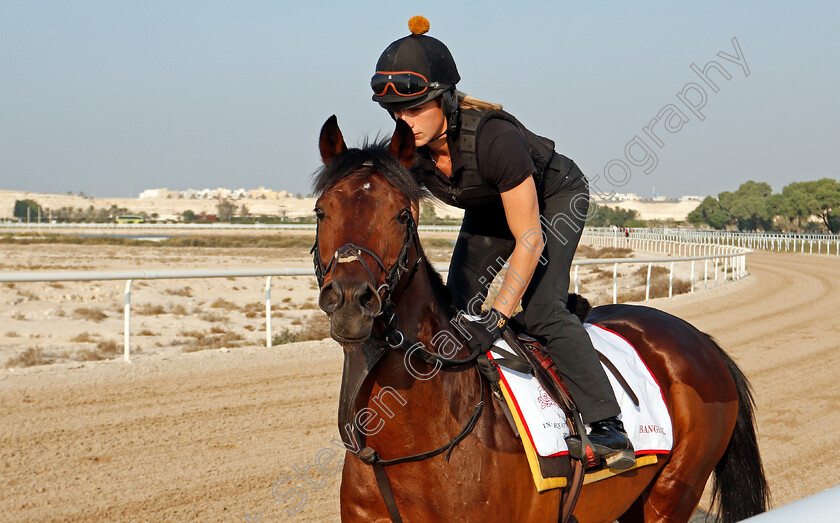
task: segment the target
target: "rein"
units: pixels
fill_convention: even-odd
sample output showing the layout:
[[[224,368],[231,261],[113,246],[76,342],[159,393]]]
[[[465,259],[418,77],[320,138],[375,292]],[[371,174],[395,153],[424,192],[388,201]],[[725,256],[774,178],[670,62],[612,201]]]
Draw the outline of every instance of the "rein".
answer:
[[[385,317],[385,339],[362,343],[355,355],[345,352],[339,407],[339,431],[346,450],[359,458],[363,463],[372,466],[376,480],[392,521],[396,523],[403,523],[384,467],[398,464],[425,460],[446,452],[444,461],[448,462],[454,448],[472,432],[482,412],[484,403],[484,389],[481,379],[481,373],[477,373],[480,397],[471,415],[460,432],[447,443],[433,450],[408,456],[384,460],[370,447],[361,448],[359,431],[355,423],[355,405],[360,391],[367,378],[389,349],[398,349],[406,345],[406,338],[398,328],[398,320],[392,295],[403,274],[408,271],[407,260],[412,243],[419,255],[420,247],[416,224],[409,213],[404,241],[397,259],[391,267],[387,268],[379,256],[367,248],[347,243],[337,249],[325,268],[320,258],[318,228],[316,224],[316,239],[311,251],[319,288],[323,288],[324,281],[338,264],[359,261],[367,273],[373,285],[382,299],[382,306],[378,316]],[[457,360],[448,359],[410,342],[406,346],[413,347],[411,354],[430,365],[439,364],[446,367],[474,365],[481,351],[477,347],[465,358]],[[377,287],[372,270],[361,254],[369,255],[386,274],[385,283]],[[410,284],[423,259],[420,255],[412,268],[405,287]],[[342,426],[349,429],[347,436],[353,440],[349,444],[341,432]]]

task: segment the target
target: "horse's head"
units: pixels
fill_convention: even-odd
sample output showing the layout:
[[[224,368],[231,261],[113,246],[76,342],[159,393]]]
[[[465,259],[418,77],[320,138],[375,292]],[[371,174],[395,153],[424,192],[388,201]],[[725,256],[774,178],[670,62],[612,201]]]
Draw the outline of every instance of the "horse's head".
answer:
[[[408,125],[399,119],[389,145],[379,144],[356,149],[347,149],[334,115],[323,126],[320,137],[320,151],[324,164],[315,177],[315,192],[320,195],[314,208],[318,222],[315,245],[313,249],[316,274],[320,285],[319,306],[330,316],[331,336],[346,346],[360,343],[370,336],[374,320],[382,310],[383,299],[390,295],[404,271],[412,246],[417,244],[416,227],[411,210],[412,202],[418,202],[422,192],[408,169],[413,162],[415,151],[414,135]]]

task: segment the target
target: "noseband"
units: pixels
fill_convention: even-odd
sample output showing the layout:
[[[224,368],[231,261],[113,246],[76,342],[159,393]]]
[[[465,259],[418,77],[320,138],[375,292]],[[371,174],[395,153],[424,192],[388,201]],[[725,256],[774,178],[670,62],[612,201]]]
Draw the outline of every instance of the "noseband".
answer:
[[[397,318],[394,310],[395,306],[391,299],[392,294],[404,273],[409,271],[407,260],[410,248],[413,243],[417,253],[421,253],[417,226],[410,212],[406,225],[406,232],[400,252],[394,264],[388,268],[377,254],[367,248],[350,243],[345,243],[334,252],[328,264],[324,266],[320,257],[318,224],[316,224],[316,236],[315,243],[310,252],[313,256],[314,270],[320,288],[323,288],[326,277],[331,274],[338,264],[345,263],[360,262],[367,274],[372,285],[380,297],[382,305],[379,315],[386,315],[386,341],[394,348],[401,346],[404,340],[402,335],[397,328]],[[385,282],[378,286],[370,266],[362,255],[367,254],[385,273]],[[411,270],[408,282],[410,282],[423,260],[423,256],[419,256]],[[392,339],[398,336],[398,340]]]

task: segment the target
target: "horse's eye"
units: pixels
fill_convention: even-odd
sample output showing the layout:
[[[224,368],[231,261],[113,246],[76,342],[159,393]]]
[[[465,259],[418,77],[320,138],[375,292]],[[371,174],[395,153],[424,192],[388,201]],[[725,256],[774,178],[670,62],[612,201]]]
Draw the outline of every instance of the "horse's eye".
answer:
[[[314,210],[316,217],[317,221],[321,221],[325,218],[325,214],[322,208],[316,207]]]
[[[400,222],[404,224],[408,222],[411,216],[410,210],[408,209],[404,209],[400,214],[398,218]]]

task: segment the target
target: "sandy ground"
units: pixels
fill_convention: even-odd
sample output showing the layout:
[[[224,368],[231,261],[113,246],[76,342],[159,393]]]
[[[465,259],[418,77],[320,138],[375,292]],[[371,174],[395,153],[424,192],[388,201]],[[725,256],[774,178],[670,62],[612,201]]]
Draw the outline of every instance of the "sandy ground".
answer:
[[[338,453],[331,439],[337,435],[335,421],[341,362],[340,348],[330,340],[259,348],[263,336],[256,322],[239,346],[188,353],[169,345],[145,348],[132,365],[117,361],[76,361],[19,369],[0,370],[0,472],[0,515],[11,521],[84,520],[254,520],[259,513],[262,521],[326,521],[338,519]],[[651,303],[683,317],[716,337],[741,365],[752,382],[757,396],[760,443],[776,505],[785,504],[840,482],[840,475],[826,458],[838,445],[840,422],[834,417],[840,398],[838,371],[840,332],[835,312],[840,304],[840,258],[802,254],[754,254],[749,259],[750,278],[708,291]],[[3,304],[0,332],[14,321],[21,335],[3,341],[25,338],[21,324],[46,324],[40,335],[55,335],[75,324],[103,337],[121,332],[118,317],[111,317],[122,289],[89,291],[84,302],[113,301],[103,322],[57,317],[14,319]],[[261,284],[237,298],[237,291],[177,281],[172,288],[192,287],[191,297],[158,293],[168,299],[261,301]],[[276,252],[243,252],[239,258],[215,254],[218,266],[238,267],[272,263]],[[203,319],[167,314],[145,318],[151,330],[164,330],[160,322],[173,324],[172,340],[184,338],[182,322]],[[103,269],[79,253],[44,245],[43,256],[67,257],[47,266],[76,263]],[[38,292],[19,284],[13,289],[3,288],[1,298],[29,300],[19,292],[41,293],[32,310],[50,309],[47,286]],[[213,255],[185,252],[172,265],[211,266]],[[122,246],[100,262],[112,270],[135,259]],[[221,323],[230,329],[251,320],[232,308]],[[292,286],[295,303],[305,302],[310,282],[303,279]],[[11,261],[4,251],[4,270],[20,270],[26,260]],[[134,252],[160,260],[175,254]],[[241,281],[211,280],[232,287]],[[49,291],[70,293],[68,288]]]

